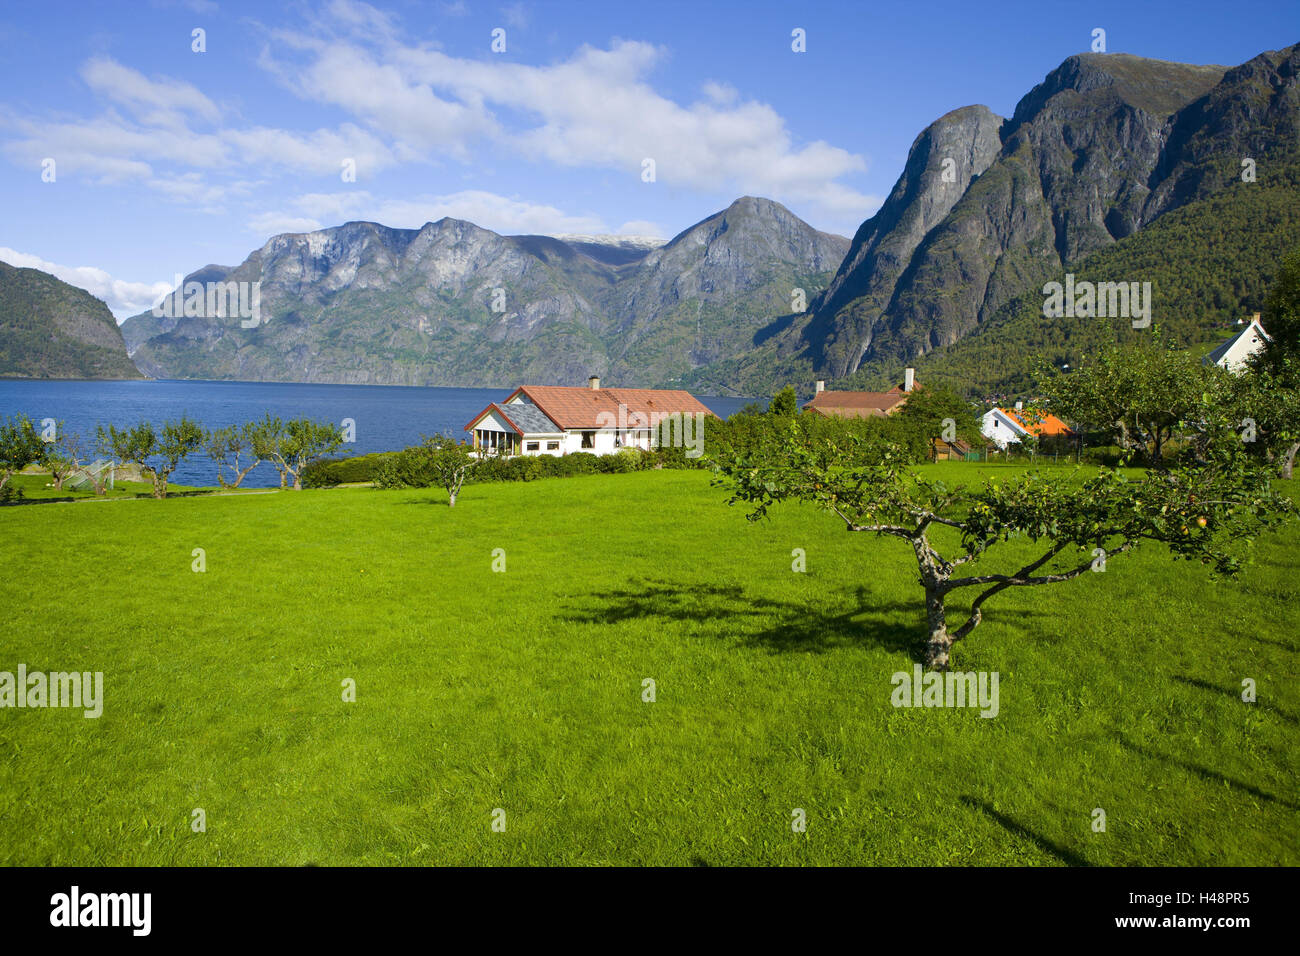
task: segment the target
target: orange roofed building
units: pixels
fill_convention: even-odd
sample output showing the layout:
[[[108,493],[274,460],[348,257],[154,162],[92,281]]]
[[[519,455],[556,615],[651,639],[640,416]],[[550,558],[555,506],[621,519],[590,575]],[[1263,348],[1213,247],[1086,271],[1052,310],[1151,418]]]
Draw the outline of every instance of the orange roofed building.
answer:
[[[1075,434],[1059,417],[1049,413],[1040,419],[1024,411],[1022,403],[1017,401],[1015,409],[994,408],[984,414],[980,432],[1001,449],[1005,449],[1007,445],[1020,443],[1025,437],[1038,437],[1071,436]]]
[[[648,450],[654,446],[658,429],[688,428],[696,435],[705,416],[717,417],[687,390],[601,388],[599,378],[592,376],[587,387],[545,386],[520,386],[501,403],[492,403],[464,426],[472,436],[474,449],[489,453],[508,455],[561,455],[578,451],[598,455],[613,454],[628,446]]]
[[[907,368],[903,384],[884,392],[850,391],[824,391],[824,381],[817,381],[815,397],[803,406],[804,410],[831,417],[852,418],[886,417],[895,413],[905,405],[909,395],[920,388],[915,382],[913,368]]]

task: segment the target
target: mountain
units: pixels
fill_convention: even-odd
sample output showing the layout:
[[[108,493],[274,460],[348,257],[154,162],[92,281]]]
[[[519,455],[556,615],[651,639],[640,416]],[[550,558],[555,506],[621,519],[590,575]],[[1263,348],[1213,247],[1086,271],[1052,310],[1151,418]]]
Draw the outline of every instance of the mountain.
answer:
[[[670,383],[695,368],[751,348],[755,334],[776,315],[790,310],[793,289],[803,288],[810,299],[825,284],[848,251],[848,239],[816,231],[776,202],[747,196],[668,241],[590,237],[503,236],[461,220],[445,219],[408,231],[360,221],[311,233],[275,236],[237,267],[208,266],[186,278],[185,283],[260,283],[260,322],[215,314],[131,317],[122,328],[140,370],[157,377],[418,385],[503,385],[518,382],[577,384],[593,373],[629,386]]]
[[[983,174],[997,157],[1001,147],[999,132],[1005,121],[983,106],[971,106],[948,113],[921,133],[911,147],[904,170],[880,211],[857,230],[849,253],[815,309],[805,338],[816,344],[816,364],[838,376],[852,370],[871,341],[874,321],[886,308],[920,243],[945,219],[975,178]]]
[[[1293,163],[1261,167],[1256,183],[1237,182],[1212,197],[1191,201],[1139,231],[1097,251],[1070,267],[1076,283],[1104,281],[1116,277],[1140,277],[1152,286],[1151,329],[1132,329],[1131,322],[1083,317],[1044,318],[1042,289],[1033,287],[1005,304],[969,335],[911,360],[919,380],[948,387],[969,398],[1005,401],[1031,394],[1038,363],[1077,367],[1084,357],[1114,343],[1134,343],[1156,331],[1171,344],[1203,352],[1237,329],[1237,322],[1262,309],[1282,257],[1300,247],[1300,160]],[[877,389],[898,379],[903,363],[874,362],[838,382],[839,387]]]
[[[1068,58],[1022,99],[1006,121],[981,106],[956,109],[918,135],[901,175],[882,208],[859,228],[845,261],[806,315],[777,317],[758,337],[755,351],[693,372],[690,381],[697,388],[731,387],[754,393],[783,381],[888,379],[903,365],[965,338],[1016,298],[1092,255],[1149,227],[1172,210],[1219,194],[1241,179],[1243,158],[1254,160],[1259,180],[1295,159],[1300,148],[1300,45],[1262,54],[1238,67],[1184,65],[1121,54],[1081,54]]]
[[[0,261],[0,377],[99,379],[132,379],[142,377],[129,358],[121,333],[105,302],[40,270],[14,267]]]

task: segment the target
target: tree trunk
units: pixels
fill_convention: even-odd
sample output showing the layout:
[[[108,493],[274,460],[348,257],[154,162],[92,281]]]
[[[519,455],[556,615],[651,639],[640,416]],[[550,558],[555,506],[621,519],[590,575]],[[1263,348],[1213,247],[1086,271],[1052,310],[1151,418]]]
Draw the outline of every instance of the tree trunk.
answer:
[[[449,507],[454,507],[456,502],[457,494],[457,490],[453,488],[454,489],[449,489]]]
[[[926,603],[929,633],[926,655],[926,666],[934,670],[943,671],[947,670],[952,639],[947,629],[943,594],[935,588],[926,587]]]
[[[1300,452],[1300,442],[1295,442],[1290,448],[1283,462],[1281,473],[1281,477],[1285,479],[1291,479],[1293,475],[1294,462],[1298,452]]]
[[[300,472],[294,474],[293,489],[296,490],[301,490],[301,476]]]

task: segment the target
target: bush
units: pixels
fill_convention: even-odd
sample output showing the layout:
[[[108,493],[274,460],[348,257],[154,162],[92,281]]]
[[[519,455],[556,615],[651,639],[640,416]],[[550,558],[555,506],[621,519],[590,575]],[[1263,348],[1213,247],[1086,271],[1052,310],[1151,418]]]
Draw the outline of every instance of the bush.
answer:
[[[562,455],[522,455],[511,458],[486,457],[477,464],[466,483],[521,481],[602,473],[626,473],[657,467],[696,468],[705,466],[702,459],[687,459],[683,448],[664,448],[648,452],[633,448],[626,448],[613,455],[599,456],[585,452]],[[304,487],[333,487],[343,483],[371,481],[379,488],[430,487],[433,480],[416,448],[409,448],[400,452],[377,453],[349,459],[322,460],[308,467],[304,474]]]
[[[680,469],[699,467],[700,458],[691,459],[686,456],[687,449],[683,447],[659,446],[651,453],[652,461],[650,467]]]
[[[335,458],[321,459],[305,466],[302,473],[302,483],[304,487],[311,488],[333,487],[345,483],[358,483],[376,481],[380,470],[391,463],[402,452],[381,452],[349,458]]]
[[[510,467],[511,459],[489,456],[481,459],[471,480],[475,482],[506,481],[515,479]]]
[[[382,464],[375,475],[374,483],[377,488],[386,489],[391,489],[407,487],[403,475],[397,459],[390,459]]]
[[[543,466],[539,458],[532,456],[517,456],[507,462],[510,475],[509,480],[532,481],[542,476]]]
[[[593,474],[597,472],[599,467],[599,457],[587,452],[578,452],[554,459],[558,466],[555,474],[566,476],[572,475]]]
[[[638,449],[632,448],[625,448],[612,455],[603,456],[597,459],[599,470],[603,473],[627,473],[643,469],[646,465],[647,455]]]

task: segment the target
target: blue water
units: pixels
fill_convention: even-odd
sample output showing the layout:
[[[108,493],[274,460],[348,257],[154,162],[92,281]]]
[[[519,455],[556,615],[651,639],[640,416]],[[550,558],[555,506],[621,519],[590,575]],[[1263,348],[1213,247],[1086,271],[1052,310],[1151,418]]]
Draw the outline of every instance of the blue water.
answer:
[[[418,443],[422,436],[441,432],[464,440],[463,426],[489,403],[505,399],[514,388],[456,388],[193,381],[68,381],[0,379],[0,418],[23,413],[38,424],[47,417],[63,422],[66,429],[92,444],[97,426],[112,424],[122,428],[147,419],[155,425],[186,415],[210,429],[262,418],[266,413],[285,419],[305,417],[339,424],[348,417],[356,423],[355,443],[344,446],[342,454],[348,455],[400,449]],[[183,463],[171,479],[177,484],[216,485],[215,464],[201,451]],[[726,418],[754,399],[699,395],[699,399],[717,415]],[[264,463],[250,474],[244,485],[256,487],[274,486],[278,481],[274,467]]]

